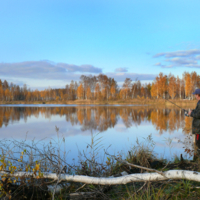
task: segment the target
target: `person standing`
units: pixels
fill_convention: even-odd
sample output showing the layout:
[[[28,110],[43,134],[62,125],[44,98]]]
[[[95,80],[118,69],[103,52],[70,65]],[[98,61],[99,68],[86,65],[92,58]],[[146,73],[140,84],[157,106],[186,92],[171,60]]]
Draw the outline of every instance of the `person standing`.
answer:
[[[192,117],[193,117],[192,126],[192,133],[194,136],[194,142],[195,146],[194,151],[194,159],[198,157],[199,157],[200,153],[200,89],[196,89],[194,93],[192,94],[194,94],[196,99],[198,100],[197,105],[195,109],[188,112],[188,115]]]

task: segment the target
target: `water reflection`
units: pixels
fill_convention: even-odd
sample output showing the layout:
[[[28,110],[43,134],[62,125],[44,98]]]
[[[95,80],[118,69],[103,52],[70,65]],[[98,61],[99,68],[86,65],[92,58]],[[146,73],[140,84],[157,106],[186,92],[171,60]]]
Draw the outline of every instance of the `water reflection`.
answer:
[[[50,119],[54,116],[66,117],[65,118],[68,123],[69,121],[72,126],[80,125],[83,132],[87,130],[95,130],[99,132],[106,131],[108,128],[115,127],[120,117],[122,121],[126,128],[133,126],[139,126],[143,122],[151,122],[154,127],[159,131],[159,134],[163,134],[163,132],[167,131],[171,133],[182,128],[184,133],[189,133],[191,129],[192,118],[185,118],[184,113],[180,108],[180,110],[172,108],[163,108],[141,107],[129,107],[131,106],[123,107],[119,106],[115,107],[114,106],[108,107],[99,106],[95,107],[85,106],[78,106],[76,107],[0,107],[0,127],[6,126],[6,127],[12,124],[17,121],[24,120],[24,122],[27,122],[29,117],[33,116],[38,119],[40,115],[41,116],[46,119]]]
[[[184,153],[183,144],[178,142],[179,140],[184,141],[191,131],[192,119],[184,116],[184,112],[180,109],[157,107],[150,107],[146,106],[142,107],[137,106],[83,106],[61,107],[16,107],[18,106],[11,107],[5,106],[7,107],[0,107],[0,138],[15,139],[25,139],[27,131],[28,133],[27,140],[31,141],[34,137],[37,141],[44,138],[56,138],[55,126],[59,127],[61,135],[66,138],[66,148],[71,152],[70,159],[78,157],[77,146],[79,150],[84,150],[91,140],[91,133],[102,133],[103,137],[103,144],[106,149],[112,143],[111,151],[115,153],[122,150],[126,152],[133,146],[137,138],[144,138],[151,134],[156,144],[155,148],[155,152],[159,153],[166,157],[173,156],[171,155]],[[169,137],[172,142],[172,146],[166,144]]]

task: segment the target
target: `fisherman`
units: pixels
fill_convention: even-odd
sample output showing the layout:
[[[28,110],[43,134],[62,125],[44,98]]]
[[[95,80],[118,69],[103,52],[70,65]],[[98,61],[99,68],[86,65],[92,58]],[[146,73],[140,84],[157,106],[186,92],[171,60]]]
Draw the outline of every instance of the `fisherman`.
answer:
[[[192,133],[194,137],[195,150],[194,155],[194,159],[196,159],[200,154],[200,89],[196,89],[194,93],[192,93],[196,96],[195,97],[198,101],[197,105],[195,109],[188,112],[188,115],[192,117],[193,117],[192,126]]]

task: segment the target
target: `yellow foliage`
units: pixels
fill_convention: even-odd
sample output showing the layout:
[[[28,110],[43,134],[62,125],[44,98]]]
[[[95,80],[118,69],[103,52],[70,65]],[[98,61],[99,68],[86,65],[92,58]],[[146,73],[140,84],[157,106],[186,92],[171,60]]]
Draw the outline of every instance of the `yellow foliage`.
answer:
[[[84,89],[82,84],[81,83],[77,90],[77,95],[78,99],[83,99],[84,95]]]
[[[40,164],[36,164],[35,169],[37,172],[40,168]]]
[[[87,99],[90,99],[91,97],[91,91],[89,86],[87,89],[87,93],[86,96],[87,94]]]

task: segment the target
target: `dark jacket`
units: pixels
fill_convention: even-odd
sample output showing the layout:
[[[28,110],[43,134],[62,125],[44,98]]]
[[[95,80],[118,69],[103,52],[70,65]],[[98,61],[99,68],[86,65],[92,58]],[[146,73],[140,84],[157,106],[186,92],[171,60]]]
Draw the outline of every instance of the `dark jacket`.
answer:
[[[193,109],[191,113],[191,117],[193,117],[192,128],[192,133],[195,134],[200,134],[200,100],[199,100],[195,109],[194,110]]]

